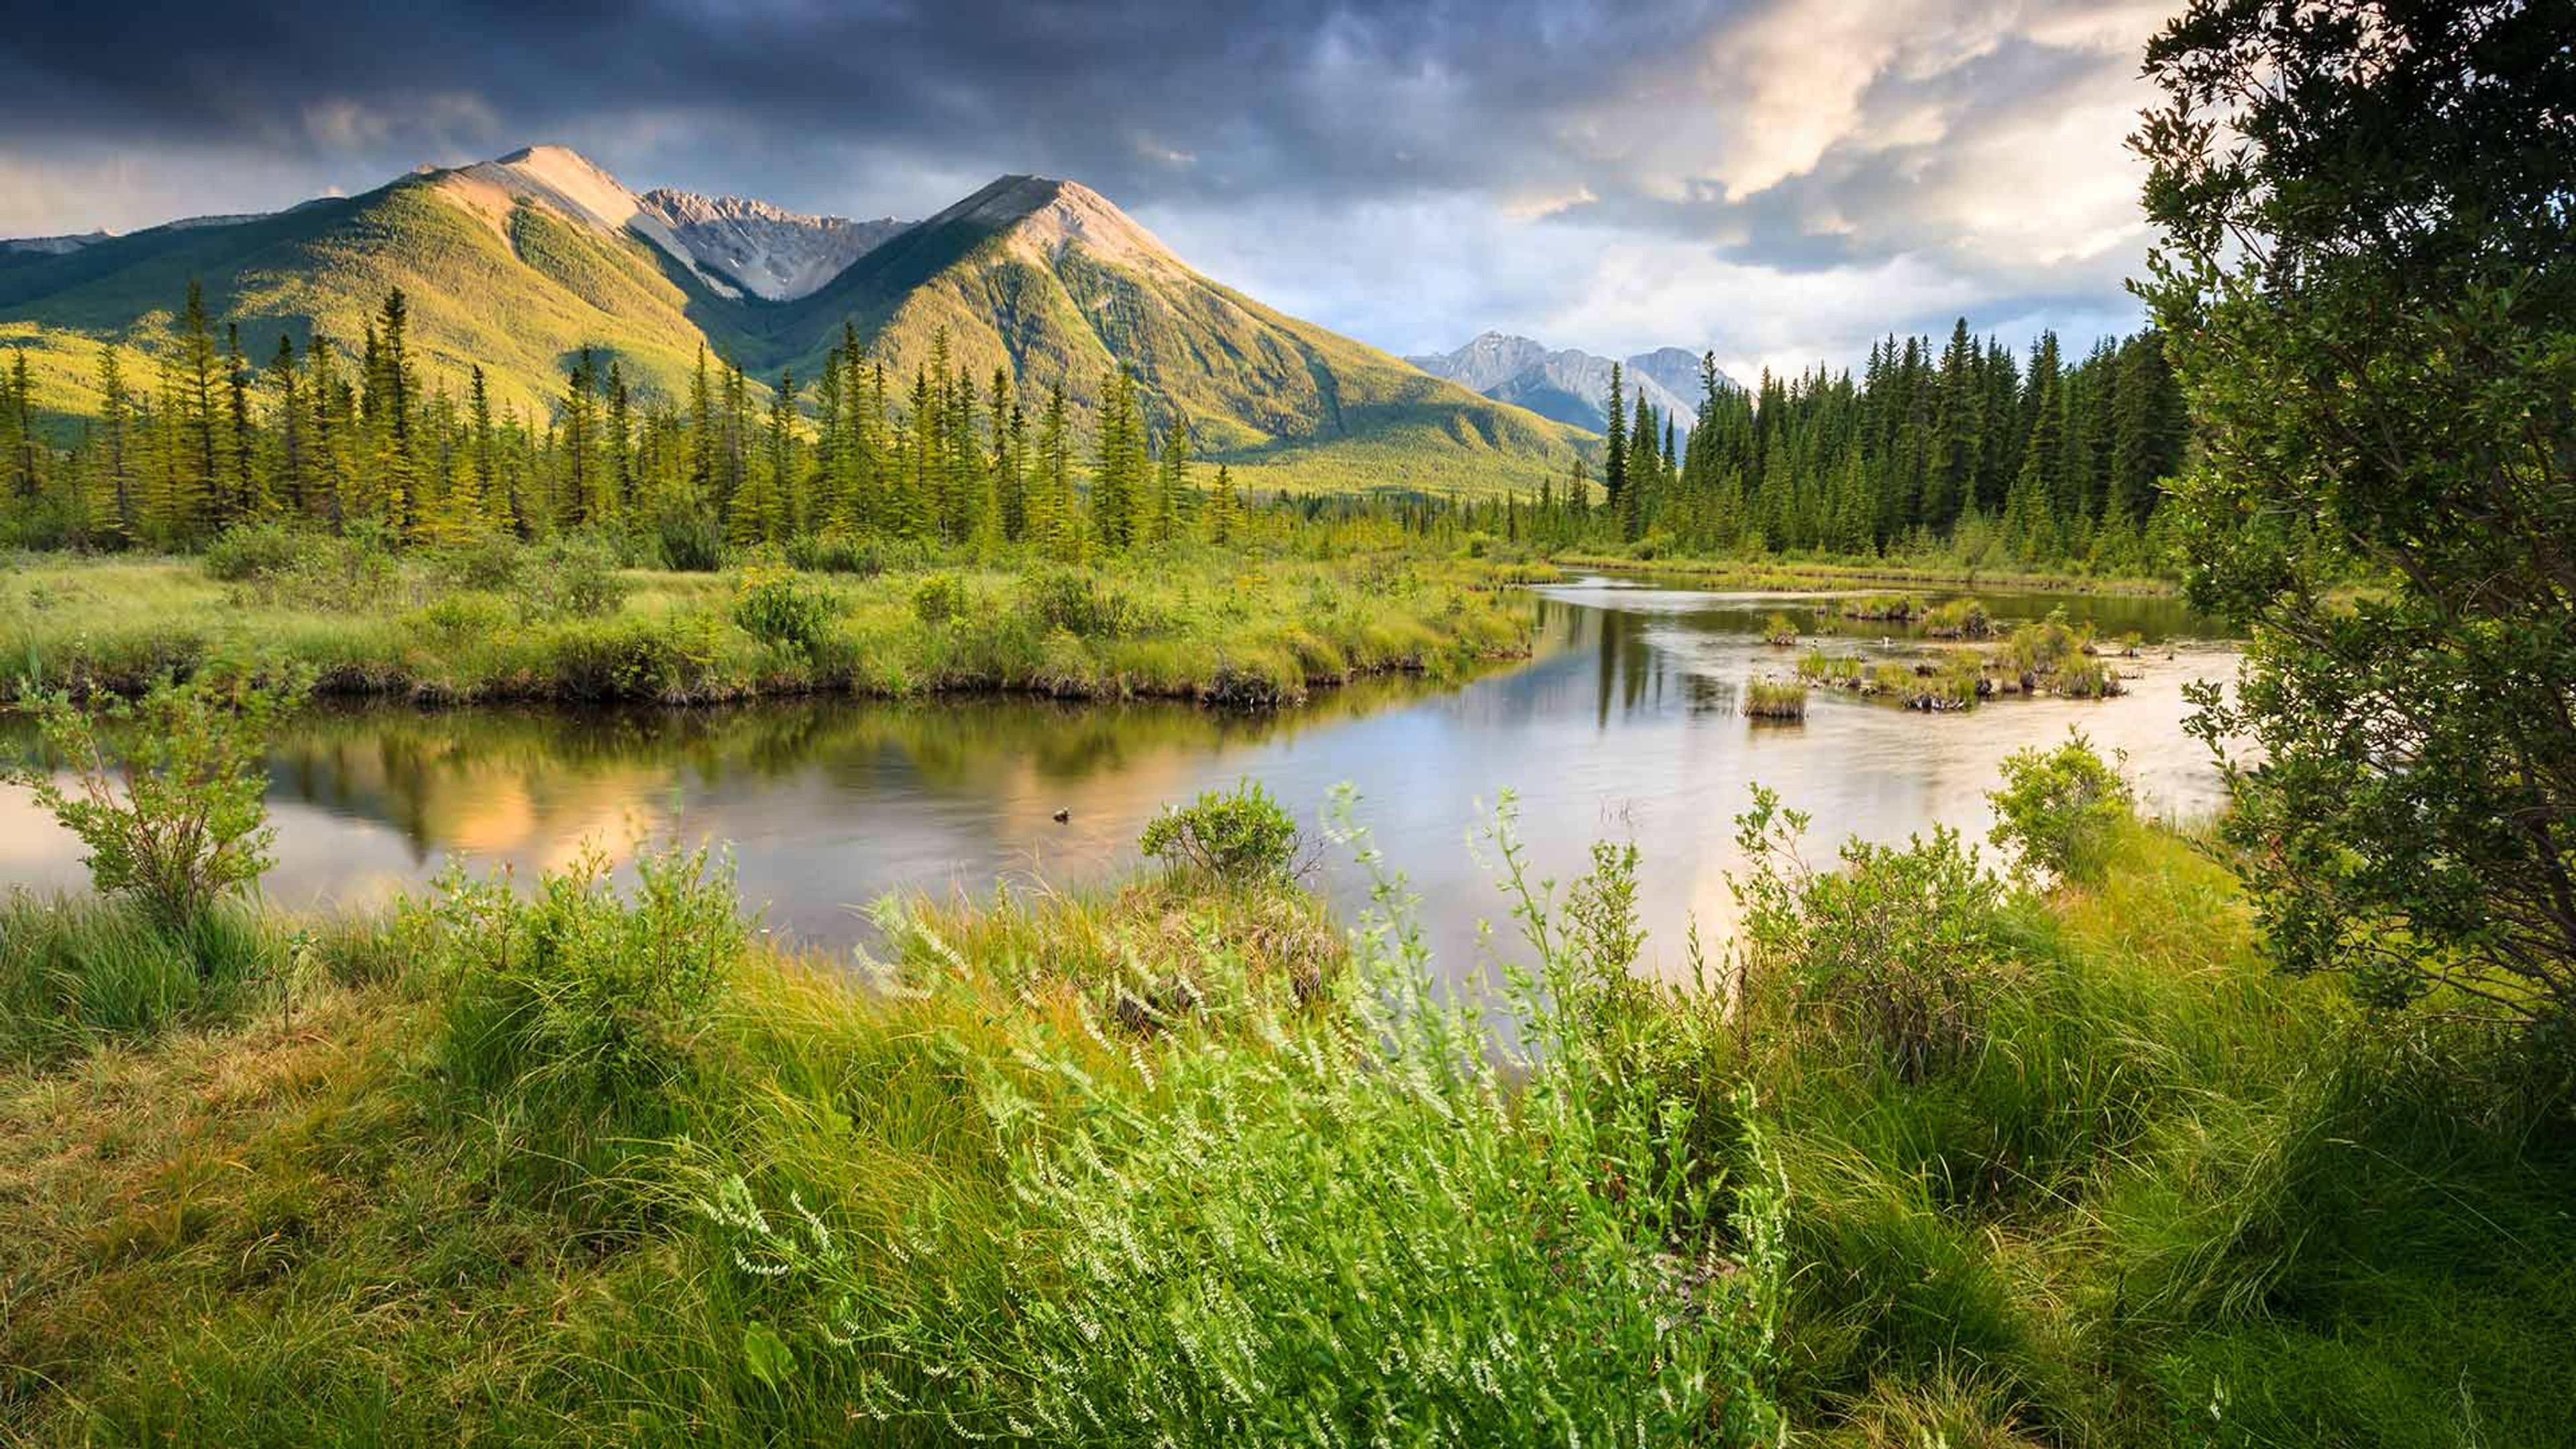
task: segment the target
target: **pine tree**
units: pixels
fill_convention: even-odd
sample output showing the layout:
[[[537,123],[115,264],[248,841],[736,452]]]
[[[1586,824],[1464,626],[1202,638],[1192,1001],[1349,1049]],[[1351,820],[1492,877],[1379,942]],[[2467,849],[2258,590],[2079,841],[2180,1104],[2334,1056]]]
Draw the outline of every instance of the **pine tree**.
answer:
[[[1029,508],[1027,495],[1025,418],[1006,369],[997,367],[992,380],[992,411],[998,425],[994,464],[996,525],[1001,538],[1015,543],[1028,537]],[[1007,425],[1000,423],[1007,415]]]
[[[1151,539],[1157,543],[1178,537],[1190,483],[1188,476],[1191,459],[1191,438],[1187,416],[1179,416],[1167,435],[1157,469],[1151,509]]]
[[[277,349],[266,369],[266,385],[274,400],[267,455],[263,463],[269,503],[300,519],[307,510],[305,406],[292,338],[281,333]]]
[[[603,407],[600,422],[603,446],[599,483],[590,513],[594,518],[605,522],[624,515],[633,502],[634,490],[630,393],[620,363],[613,355],[609,362],[603,390]]]
[[[121,541],[131,542],[138,536],[140,521],[128,451],[131,403],[114,342],[101,344],[98,377],[101,406],[99,425],[93,435],[99,498],[108,529]]]
[[[1613,361],[1605,410],[1605,448],[1603,468],[1604,502],[1625,523],[1629,478],[1625,404],[1623,396],[1623,376],[1621,364]]]
[[[481,367],[477,364],[470,369],[468,400],[467,470],[474,492],[482,501],[487,521],[516,530],[523,527],[523,520],[517,517],[516,500],[501,496],[495,434],[486,379]]]
[[[581,348],[568,375],[566,392],[559,410],[561,484],[555,521],[566,526],[601,521],[597,513],[600,468],[596,360],[591,347]]]
[[[222,473],[219,461],[216,385],[218,362],[200,283],[192,278],[188,285],[178,356],[182,391],[174,415],[184,442],[184,453],[175,461],[173,495],[178,507],[177,525],[191,536],[222,521],[223,501],[216,492]]]
[[[1060,380],[1053,384],[1041,423],[1037,448],[1037,501],[1032,520],[1033,534],[1050,553],[1067,557],[1075,553],[1076,523],[1071,476],[1071,455],[1065,390]]]
[[[1208,536],[1213,544],[1224,545],[1231,541],[1236,530],[1239,507],[1235,484],[1226,465],[1220,462],[1206,511]]]
[[[1138,498],[1144,484],[1146,450],[1135,382],[1132,374],[1122,367],[1115,371],[1107,383],[1091,497],[1094,532],[1104,547],[1123,552],[1135,539]]]

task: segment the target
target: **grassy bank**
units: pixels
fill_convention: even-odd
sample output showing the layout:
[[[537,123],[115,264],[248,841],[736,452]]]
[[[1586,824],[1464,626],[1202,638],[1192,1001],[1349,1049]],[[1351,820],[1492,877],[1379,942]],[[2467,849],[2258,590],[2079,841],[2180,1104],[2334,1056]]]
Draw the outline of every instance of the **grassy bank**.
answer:
[[[1552,560],[1564,569],[1688,579],[1694,586],[1747,590],[1816,591],[1910,587],[2136,597],[2173,597],[2179,588],[2169,580],[1974,568],[1942,563],[1910,563],[1897,560],[1861,562],[1671,558],[1642,559],[1612,554],[1575,552],[1554,555]]]
[[[1081,700],[1171,696],[1251,708],[1282,706],[1359,675],[1445,669],[1527,650],[1527,608],[1503,588],[1504,568],[1386,553],[1327,562],[1182,549],[1104,571],[1045,564],[858,564],[855,571],[796,570],[781,562],[713,574],[621,569],[594,550],[493,545],[456,555],[386,553],[328,540],[300,540],[261,556],[138,560],[21,556],[0,580],[0,692],[29,677],[78,690],[137,691],[165,669],[185,675],[216,659],[261,657],[312,669],[322,693],[410,697],[426,703],[545,699],[704,702],[819,691],[896,697],[956,691],[1031,692]]]
[[[375,922],[226,917],[177,938],[94,902],[14,902],[0,922],[0,1419],[29,1443],[936,1443],[971,1432],[1050,1442],[1353,1442],[1397,1425],[1479,1441],[1768,1442],[1779,1412],[1800,1444],[2552,1444],[2574,1440],[2563,1407],[2576,1387],[2576,1158],[2563,1083],[2437,1025],[2367,1021],[2324,984],[2283,980],[2258,961],[2232,879],[2183,838],[2122,826],[2099,882],[2036,895],[1966,871],[1948,844],[1848,855],[1838,885],[1756,873],[1741,1014],[1624,978],[1635,935],[1615,849],[1541,921],[1537,973],[1559,1004],[1519,1012],[1541,1060],[1492,1070],[1400,936],[1348,937],[1293,885],[1179,874],[1096,895],[915,903],[883,912],[889,945],[857,965],[775,952],[742,927],[722,877],[669,858],[627,893],[576,869],[516,903],[470,883]]]

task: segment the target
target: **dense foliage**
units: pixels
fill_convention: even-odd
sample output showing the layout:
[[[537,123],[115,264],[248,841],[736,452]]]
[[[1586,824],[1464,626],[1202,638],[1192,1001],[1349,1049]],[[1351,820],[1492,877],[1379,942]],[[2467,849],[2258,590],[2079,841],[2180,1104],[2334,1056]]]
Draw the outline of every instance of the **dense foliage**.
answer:
[[[710,568],[728,547],[1019,546],[1069,560],[1189,538],[1234,543],[1249,504],[1227,466],[1202,467],[1190,417],[1123,370],[1104,375],[1078,405],[1061,383],[1030,394],[1007,367],[978,378],[934,331],[907,383],[846,326],[809,379],[783,371],[768,388],[703,352],[678,396],[635,383],[617,355],[576,351],[558,396],[542,411],[496,402],[477,366],[453,396],[418,354],[410,298],[396,290],[369,321],[351,374],[332,340],[282,337],[264,366],[247,354],[236,328],[218,335],[201,292],[192,285],[152,382],[127,376],[119,347],[100,344],[93,389],[99,411],[68,454],[44,442],[22,349],[0,375],[0,533],[32,545],[195,547],[238,525],[282,520],[380,528],[402,542],[454,545],[498,532],[529,538],[571,528],[613,529],[644,539],[669,568]],[[1945,348],[1918,337],[1874,345],[1866,373],[1765,379],[1754,395],[1722,383],[1709,359],[1701,418],[1685,438],[1615,376],[1597,490],[1580,458],[1565,483],[1459,499],[1464,472],[1433,494],[1406,468],[1349,479],[1351,497],[1271,500],[1270,507],[1353,512],[1523,547],[1614,547],[1642,553],[1865,555],[1943,545],[1985,567],[2017,563],[2148,574],[2169,567],[2154,501],[2184,452],[2180,400],[2154,334],[2100,344],[2082,361],[2062,361],[2056,336],[2042,336],[2025,367],[1997,342],[1972,339],[1962,318]]]
[[[29,701],[41,720],[44,751],[9,772],[89,850],[85,861],[101,894],[131,894],[153,920],[167,927],[187,927],[226,896],[252,888],[270,863],[264,751],[271,723],[300,693],[300,680],[260,680],[238,674],[179,682],[163,676],[138,700],[75,701],[65,693],[39,693]]]
[[[2096,754],[2081,731],[2070,727],[2068,740],[2052,749],[2025,748],[2006,758],[2002,766],[2003,786],[1986,797],[1997,819],[1990,839],[2015,853],[2018,865],[2063,880],[2098,880],[2108,852],[2133,814],[2134,792],[2115,766]]]
[[[1138,843],[1142,854],[1170,866],[1202,870],[1221,878],[1238,881],[1285,877],[1294,868],[1299,834],[1296,825],[1259,782],[1247,779],[1230,792],[1206,791],[1190,806],[1168,808],[1149,822]]]
[[[2160,483],[2183,464],[2188,436],[2181,397],[2156,332],[2098,344],[2080,361],[2066,358],[2054,333],[2042,333],[2024,365],[1997,341],[1974,338],[1962,318],[1937,353],[1929,337],[1875,343],[1861,378],[1817,370],[1791,380],[1765,374],[1754,394],[1723,384],[1712,357],[1703,359],[1704,393],[1697,422],[1682,439],[1640,394],[1629,405],[1615,366],[1605,410],[1620,422],[1607,437],[1597,506],[1584,479],[1543,494],[1534,530],[1552,544],[1613,544],[1647,555],[1786,553],[1867,555],[1944,541],[1969,563],[2069,565],[2140,575],[2169,568],[2170,537],[2159,521]]]
[[[2346,969],[2379,1001],[2404,1001],[2439,986],[2502,1018],[2562,1015],[2576,1002],[2576,341],[2576,192],[2576,62],[2563,6],[2496,1],[2471,5],[2204,0],[2154,41],[2147,68],[2168,94],[2136,142],[2154,167],[2147,203],[2166,240],[2143,291],[2165,327],[2209,447],[2178,493],[2195,601],[2255,626],[2237,695],[2205,697],[2201,724],[2214,743],[2245,734],[2257,748],[2235,771],[2227,836],[2241,848],[2274,953],[2295,970]],[[2358,577],[2360,597],[2338,599],[2336,584]]]

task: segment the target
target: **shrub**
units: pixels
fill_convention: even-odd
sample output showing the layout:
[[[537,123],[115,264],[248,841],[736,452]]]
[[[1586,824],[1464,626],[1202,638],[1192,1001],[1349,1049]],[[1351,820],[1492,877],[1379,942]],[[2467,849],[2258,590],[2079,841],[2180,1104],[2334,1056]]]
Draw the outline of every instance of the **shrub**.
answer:
[[[453,642],[463,642],[499,634],[517,622],[518,610],[511,600],[498,594],[476,590],[465,590],[437,599],[420,611],[416,617],[425,630]]]
[[[273,834],[265,807],[264,748],[275,718],[305,690],[300,676],[264,685],[250,680],[176,682],[165,675],[138,702],[107,696],[90,712],[59,693],[34,697],[46,750],[66,764],[70,786],[33,762],[11,772],[85,845],[94,886],[103,894],[130,893],[157,922],[176,927],[196,921],[222,896],[251,889],[269,865]]]
[[[279,524],[261,524],[230,529],[209,551],[205,567],[211,576],[242,584],[242,592],[264,604],[321,611],[349,612],[375,607],[392,599],[404,580],[393,533],[375,526],[354,527],[341,536],[296,529]]]
[[[1817,873],[1798,853],[1808,816],[1780,807],[1777,793],[1756,785],[1753,808],[1736,818],[1738,843],[1751,868],[1729,884],[1742,910],[1741,944],[1747,976],[1787,992],[1791,1019],[1867,1051],[1904,1081],[1920,1081],[1969,1056],[1983,1037],[1986,1006],[2012,970],[2003,946],[2003,890],[1975,852],[1946,826],[1894,848],[1852,839],[1842,847],[1839,872]]]
[[[713,572],[722,567],[724,550],[722,527],[710,510],[686,507],[667,507],[655,518],[653,543],[664,568],[678,572]]]
[[[455,587],[499,593],[514,591],[520,584],[530,551],[516,539],[504,534],[488,534],[470,543],[456,545],[440,551],[435,560],[442,574]]]
[[[1763,638],[1768,645],[1781,648],[1792,647],[1798,642],[1799,632],[1795,623],[1782,613],[1774,612],[1765,623]]]
[[[619,556],[613,543],[595,534],[576,533],[559,536],[537,547],[524,573],[519,592],[528,615],[532,620],[591,619],[613,613],[621,606],[626,590],[625,581],[618,576]]]
[[[1083,639],[1114,639],[1155,632],[1162,622],[1127,590],[1087,569],[1057,568],[1033,572],[1021,583],[1021,608],[1047,630],[1062,629]]]
[[[2023,867],[2045,871],[2062,879],[2099,880],[2109,847],[2121,827],[2133,818],[2133,792],[2128,782],[2096,753],[2083,733],[2070,728],[2068,740],[2052,749],[2023,748],[2003,761],[2003,787],[1986,795],[1997,818],[1989,839],[1997,846],[2012,850]]]
[[[546,872],[533,899],[517,900],[504,882],[470,882],[457,872],[443,880],[430,914],[455,953],[446,1015],[446,1048],[461,1079],[487,1090],[519,1089],[551,1094],[568,1103],[613,1107],[658,1092],[683,1070],[689,1040],[705,1023],[727,974],[748,943],[729,863],[675,848],[638,857],[632,898],[620,897],[605,857],[587,848],[567,869]]]
[[[821,645],[837,610],[832,593],[783,568],[756,566],[745,571],[737,589],[732,611],[735,623],[758,640],[791,649],[810,658]]]
[[[913,594],[914,615],[924,624],[934,627],[943,625],[966,610],[966,596],[964,588],[954,577],[944,573],[933,573],[922,578],[915,587]]]
[[[885,552],[877,540],[836,532],[817,535],[805,534],[790,540],[785,551],[788,562],[798,570],[874,577],[886,570]]]
[[[1292,870],[1299,837],[1296,825],[1258,782],[1246,780],[1231,793],[1203,792],[1193,806],[1167,809],[1148,824],[1139,841],[1142,854],[1172,866],[1195,868],[1225,879],[1243,881],[1285,878]]]
[[[234,525],[222,531],[207,545],[201,567],[209,577],[222,582],[241,582],[287,572],[318,541],[312,533],[275,522]]]
[[[583,700],[676,700],[692,697],[716,663],[722,621],[709,614],[690,610],[661,618],[632,617],[574,621],[558,626],[547,640],[555,686],[566,697]]]

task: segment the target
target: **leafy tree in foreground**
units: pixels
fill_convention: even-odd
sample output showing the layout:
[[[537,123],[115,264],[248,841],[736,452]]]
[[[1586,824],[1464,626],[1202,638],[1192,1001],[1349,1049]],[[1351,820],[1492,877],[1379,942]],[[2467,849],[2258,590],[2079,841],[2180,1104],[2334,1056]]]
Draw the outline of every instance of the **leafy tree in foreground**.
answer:
[[[252,888],[270,863],[263,752],[275,719],[310,683],[298,677],[260,684],[242,676],[227,682],[162,680],[139,702],[108,696],[92,712],[59,693],[34,697],[46,747],[65,764],[66,778],[31,762],[10,773],[90,849],[85,859],[98,891],[131,894],[154,919],[173,928],[191,923],[226,895]]]
[[[2576,1000],[2576,422],[2576,70],[2564,10],[2552,5],[2201,0],[2150,45],[2145,69],[2168,94],[2132,142],[2153,166],[2146,205],[2166,236],[2140,292],[2152,306],[2205,437],[2206,457],[2176,487],[2193,600],[2254,626],[2235,699],[2203,691],[2198,726],[2215,747],[2249,737],[2259,764],[2232,763],[2230,839],[2242,849],[2273,951],[2291,970],[2347,970],[2372,1001],[2403,1003],[2446,983],[2502,1021],[2565,1021]],[[2339,604],[2333,588],[2360,582],[2360,602]]]

